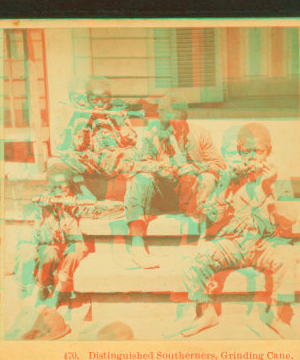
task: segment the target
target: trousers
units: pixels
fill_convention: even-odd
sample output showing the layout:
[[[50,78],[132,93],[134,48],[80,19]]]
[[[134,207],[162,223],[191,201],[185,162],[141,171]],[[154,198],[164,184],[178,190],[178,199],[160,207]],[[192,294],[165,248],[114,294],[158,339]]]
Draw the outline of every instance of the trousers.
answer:
[[[172,211],[179,211],[188,215],[196,214],[203,202],[207,201],[215,185],[216,178],[213,174],[205,173],[198,175],[187,174],[182,176],[177,180],[173,182],[157,177],[152,174],[142,173],[138,173],[132,180],[125,197],[125,206],[127,218],[127,222],[130,223],[137,220],[141,220],[147,223],[149,219],[149,215],[153,214],[153,209],[158,209],[165,212]]]
[[[54,286],[57,291],[64,292],[69,292],[73,291],[73,275],[80,262],[88,253],[88,247],[82,242],[74,242],[62,243],[58,242],[56,243],[39,245],[37,253],[35,272],[35,277],[37,285],[41,287],[45,287]]]
[[[204,241],[200,243],[196,257],[184,260],[182,266],[185,277],[184,283],[189,293],[189,298],[194,301],[203,302],[209,301],[209,296],[207,286],[210,277],[218,272],[225,270],[245,268],[252,267],[260,271],[268,270],[271,274],[273,284],[271,294],[271,300],[287,302],[293,302],[295,298],[296,260],[295,252],[292,245],[286,244],[286,238],[281,242],[281,238],[263,239],[249,234],[248,236],[231,239],[229,238],[223,238],[210,241]]]

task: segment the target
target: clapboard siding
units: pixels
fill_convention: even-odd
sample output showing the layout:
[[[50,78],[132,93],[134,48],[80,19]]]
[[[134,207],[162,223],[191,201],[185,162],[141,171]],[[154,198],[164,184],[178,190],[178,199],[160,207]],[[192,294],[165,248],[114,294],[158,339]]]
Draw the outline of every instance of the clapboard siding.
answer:
[[[99,29],[73,29],[73,36],[74,62],[75,75],[104,76],[112,80],[114,89],[118,88],[117,94],[126,97],[130,96],[143,97],[152,95],[159,96],[171,89],[182,89],[190,102],[200,102],[200,87],[206,92],[206,88],[217,86],[217,76],[221,75],[217,72],[217,62],[216,33],[215,29],[185,29],[167,28],[156,29],[129,28],[117,29],[101,28]],[[219,81],[218,86],[223,83]]]

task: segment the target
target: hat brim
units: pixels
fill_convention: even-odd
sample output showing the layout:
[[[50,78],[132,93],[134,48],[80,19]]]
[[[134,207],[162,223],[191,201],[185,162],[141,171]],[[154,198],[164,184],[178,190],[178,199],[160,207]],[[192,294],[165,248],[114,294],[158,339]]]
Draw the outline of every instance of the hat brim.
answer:
[[[63,332],[59,333],[53,334],[51,332],[35,340],[56,340],[62,338],[67,335],[71,332],[71,327],[68,325],[67,324]]]
[[[87,326],[79,332],[78,339],[80,341],[93,341],[97,340],[97,335],[98,331],[104,328],[107,324],[105,323],[100,322],[96,322]]]
[[[133,340],[134,336],[132,330],[128,325],[118,322],[114,322],[107,324],[102,323],[98,322],[88,326],[80,332],[78,340],[85,341],[116,341]]]

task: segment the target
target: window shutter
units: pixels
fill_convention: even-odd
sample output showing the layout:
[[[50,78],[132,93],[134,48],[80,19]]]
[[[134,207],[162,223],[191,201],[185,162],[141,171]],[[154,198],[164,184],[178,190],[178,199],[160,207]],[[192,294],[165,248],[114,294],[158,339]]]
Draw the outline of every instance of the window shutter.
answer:
[[[169,28],[167,29],[154,29],[154,72],[155,76],[154,87],[154,93],[161,89],[182,89],[190,102],[214,102],[223,100],[222,73],[222,56],[220,36],[220,30],[216,29],[196,28]]]
[[[214,29],[176,29],[177,39],[178,72],[178,87],[211,87],[216,85],[216,72],[215,33]]]
[[[155,76],[155,87],[161,89],[178,88],[177,71],[177,54],[176,33],[175,29],[165,28],[167,29],[154,29],[154,54]]]
[[[286,29],[287,39],[287,72],[288,76],[298,76],[299,74],[299,32],[298,28],[288,28]]]

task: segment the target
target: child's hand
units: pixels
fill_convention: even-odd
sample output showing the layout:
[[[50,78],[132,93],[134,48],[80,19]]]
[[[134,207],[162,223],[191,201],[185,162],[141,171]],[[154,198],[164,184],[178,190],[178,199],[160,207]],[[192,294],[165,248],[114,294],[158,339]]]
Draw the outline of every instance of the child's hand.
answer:
[[[262,182],[262,187],[265,193],[268,195],[272,192],[271,189],[271,187],[274,182],[277,178],[277,170],[275,165],[270,163],[265,162],[263,167],[262,170],[261,176]]]
[[[274,164],[265,162],[263,167],[262,168],[262,180],[273,181],[275,181],[277,177],[277,170],[275,165]]]
[[[198,173],[209,172],[210,167],[209,167],[208,163],[204,162],[203,162],[199,164],[197,164],[198,169]]]
[[[170,166],[172,165],[159,169],[157,173],[158,176],[165,179],[169,181],[173,181],[177,180],[178,176],[178,168],[175,166]]]
[[[117,166],[117,165],[119,162],[124,153],[122,150],[116,150],[111,153],[107,153],[107,155],[101,159],[101,163],[100,166],[103,173],[109,176],[113,173]]]
[[[193,164],[188,163],[184,165],[179,169],[178,175],[181,176],[188,174],[193,174],[193,175],[197,174],[197,170]]]
[[[157,172],[159,167],[157,162],[152,160],[147,160],[149,161],[143,161],[141,167],[141,171],[149,172],[152,173]]]

